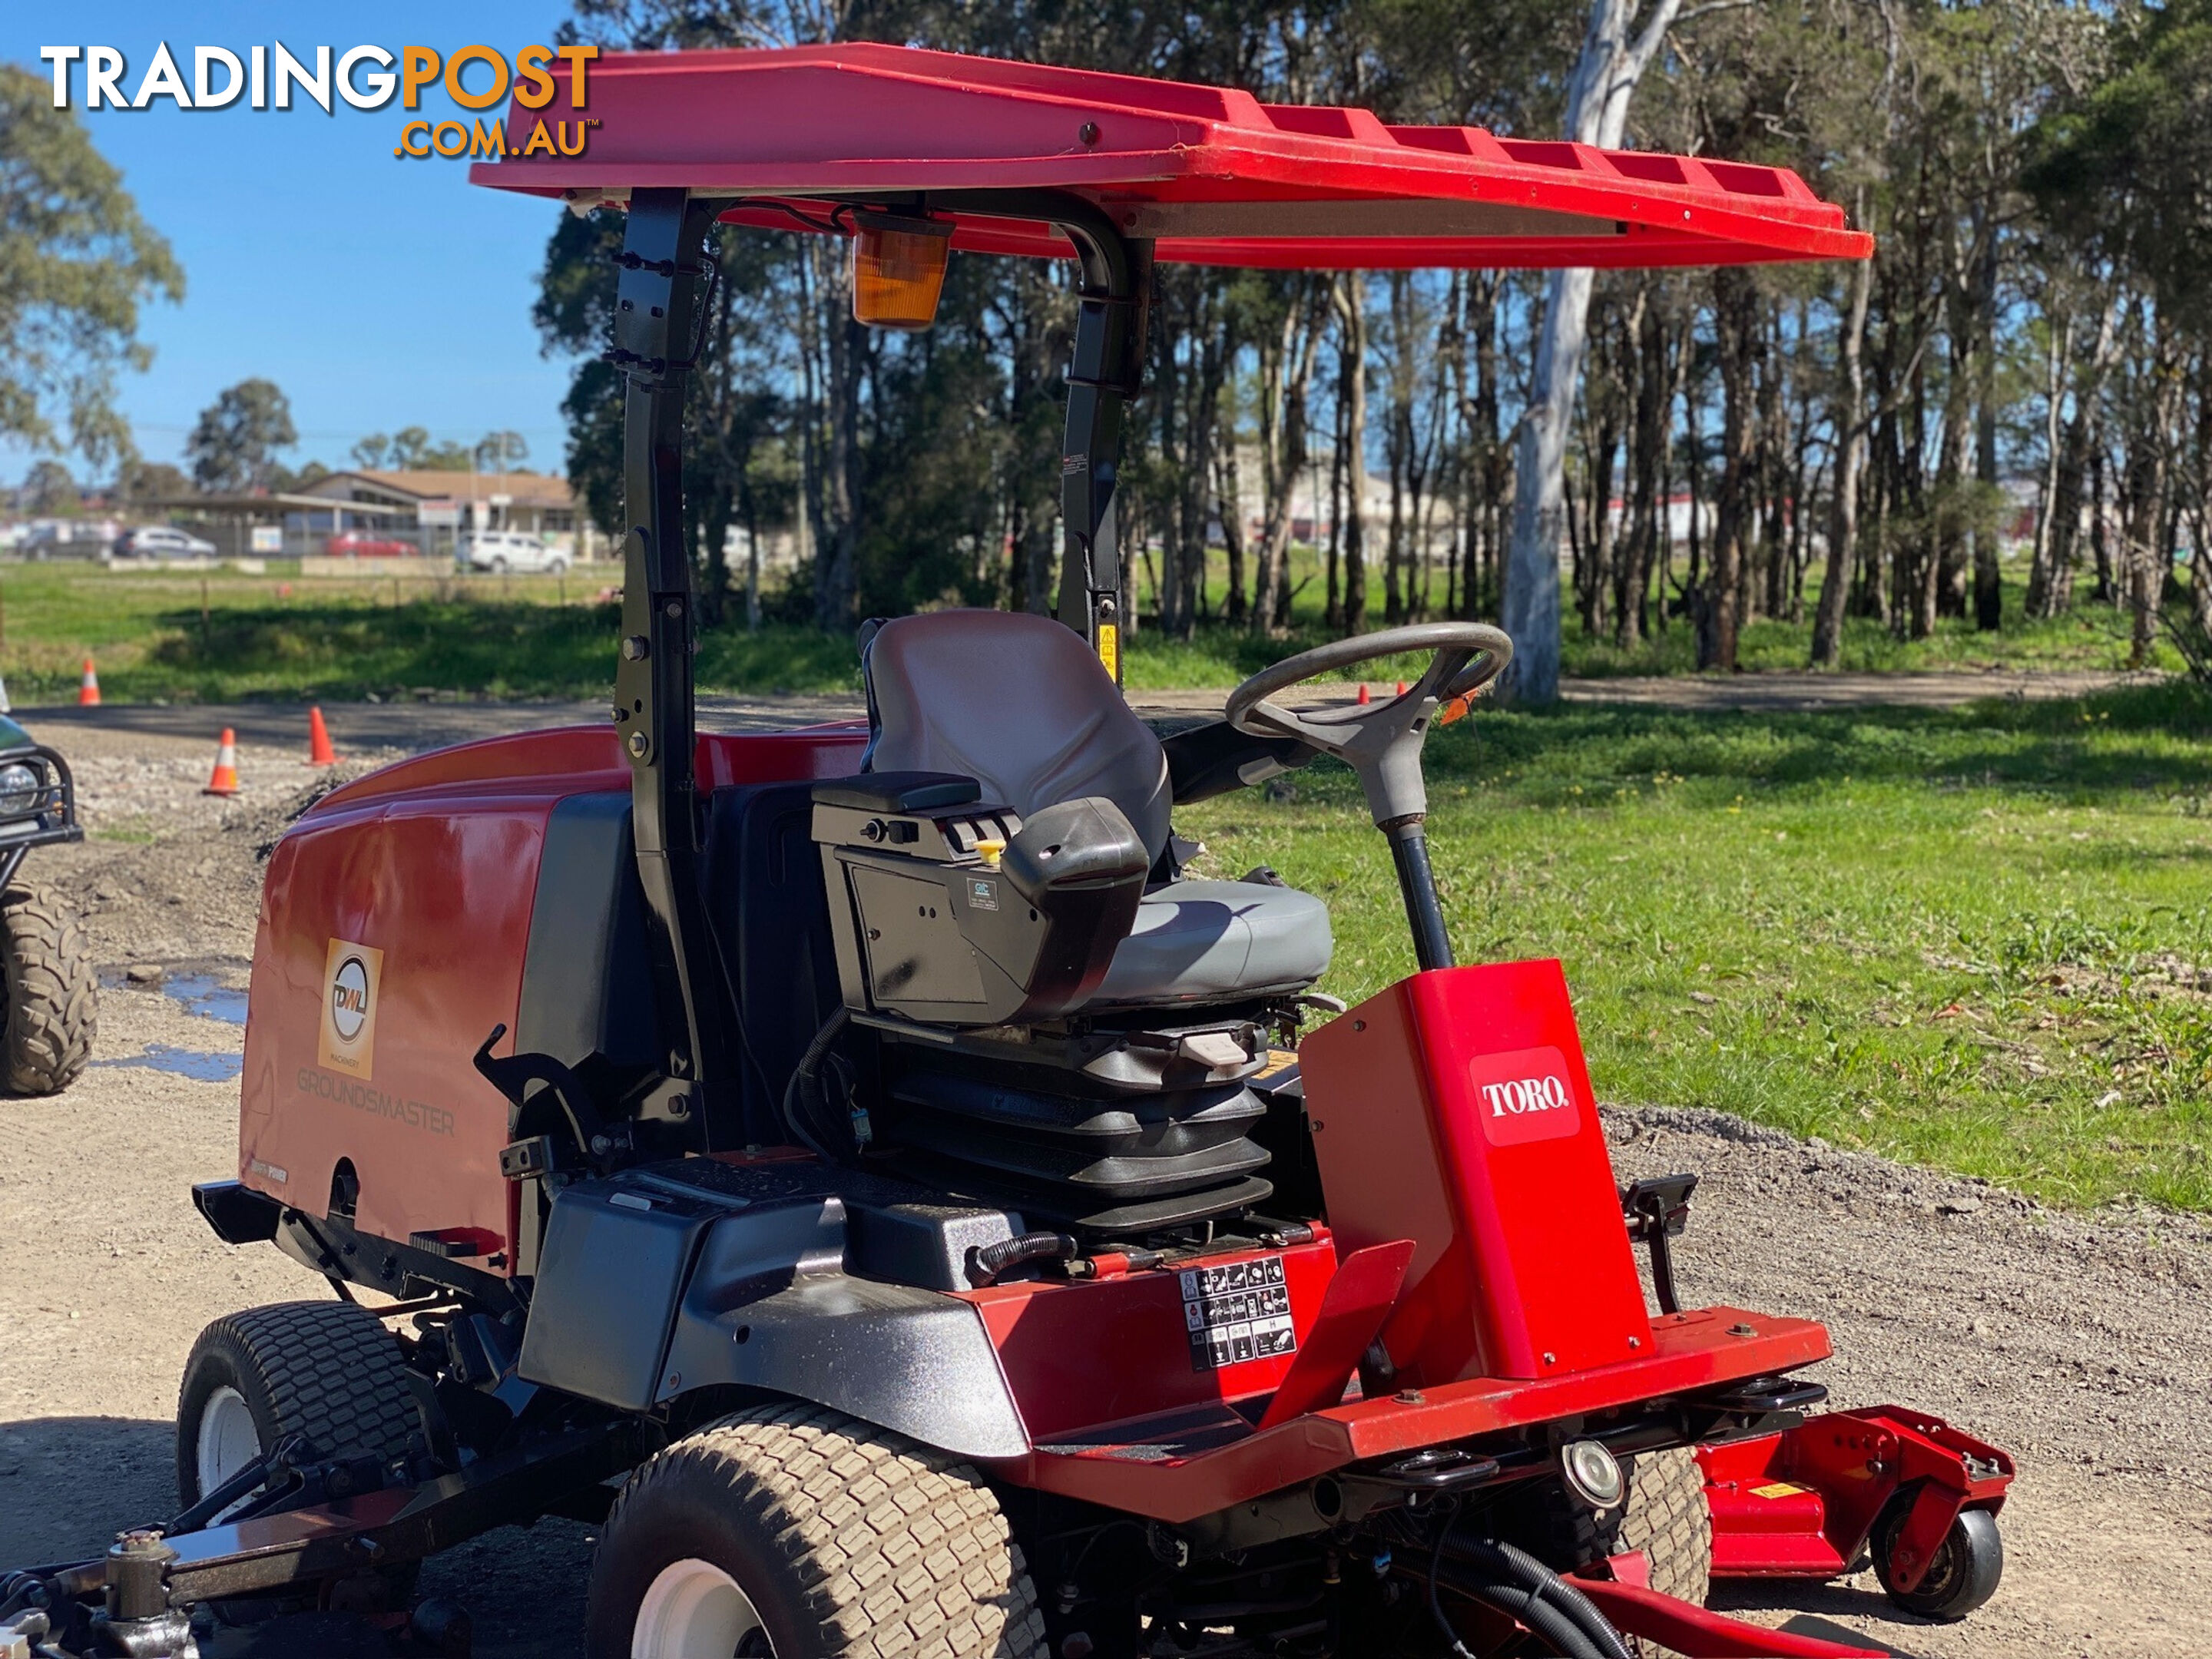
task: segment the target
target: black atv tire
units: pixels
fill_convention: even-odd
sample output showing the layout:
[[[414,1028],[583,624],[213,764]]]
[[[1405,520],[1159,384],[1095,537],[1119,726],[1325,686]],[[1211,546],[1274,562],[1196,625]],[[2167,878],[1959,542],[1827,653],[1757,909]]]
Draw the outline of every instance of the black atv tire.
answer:
[[[890,1432],[809,1404],[767,1402],[727,1416],[667,1448],[634,1471],[610,1513],[591,1568],[586,1629],[589,1659],[655,1659],[714,1637],[717,1650],[778,1659],[1042,1659],[1045,1632],[1031,1580],[995,1498],[969,1466]]]
[[[0,1048],[0,1083],[11,1096],[48,1096],[59,1093],[78,1079],[88,1061],[97,1030],[98,984],[82,926],[73,909],[50,890],[12,884],[0,896],[0,996],[5,996],[4,1048]]]

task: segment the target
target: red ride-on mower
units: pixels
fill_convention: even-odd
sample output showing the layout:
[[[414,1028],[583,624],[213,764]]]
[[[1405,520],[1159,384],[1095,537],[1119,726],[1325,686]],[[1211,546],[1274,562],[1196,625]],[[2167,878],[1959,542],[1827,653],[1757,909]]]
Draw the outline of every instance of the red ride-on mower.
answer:
[[[1893,1597],[1932,1618],[1962,1615],[1994,1589],[2005,1456],[1911,1411],[1818,1414],[1821,1326],[1741,1309],[1678,1307],[1671,1263],[1692,1178],[1616,1187],[1559,963],[1454,966],[1424,841],[1424,735],[1508,664],[1506,637],[1471,623],[1395,629],[1299,654],[1238,687],[1220,720],[1162,740],[1120,697],[1114,458],[1158,259],[1284,267],[1689,264],[1867,255],[1869,245],[1785,171],[1383,125],[1362,110],[1264,106],[1239,93],[875,46],[612,58],[592,71],[587,155],[532,154],[525,109],[480,182],[627,210],[612,359],[628,373],[627,577],[613,722],[434,752],[335,790],[289,830],[270,860],[251,990],[238,1176],[194,1191],[223,1239],[270,1243],[329,1278],[338,1300],[247,1310],[210,1326],[186,1364],[177,1433],[180,1512],[91,1558],[0,1580],[0,1654],[186,1656],[204,1638],[327,1652],[334,1619],[357,1612],[412,1651],[463,1651],[466,1620],[450,1602],[410,1603],[416,1561],[461,1538],[551,1512],[599,1525],[585,1644],[594,1659],[957,1656],[1554,1656],[1621,1659],[1639,1639],[1693,1656],[1852,1653],[1706,1613],[1709,1574],[1835,1577],[1869,1550]],[[721,221],[853,236],[860,319],[926,324],[950,246],[1079,261],[1059,618],[955,611],[866,630],[867,726],[728,737],[694,732],[692,585],[680,523],[680,414]],[[1271,878],[1195,880],[1177,866],[1172,810],[1324,756],[1351,766],[1394,855],[1421,970],[1353,1009],[1313,993],[1332,945],[1323,903]],[[1428,668],[1395,701],[1292,711],[1276,695],[1373,656],[1420,651]]]

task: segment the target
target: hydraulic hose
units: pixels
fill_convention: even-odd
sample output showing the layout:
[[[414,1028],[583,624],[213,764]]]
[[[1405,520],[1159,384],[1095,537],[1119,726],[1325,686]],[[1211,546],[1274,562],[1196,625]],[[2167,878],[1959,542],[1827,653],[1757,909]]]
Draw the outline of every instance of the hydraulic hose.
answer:
[[[1439,1591],[1446,1586],[1524,1625],[1560,1659],[1613,1659],[1562,1607],[1546,1601],[1519,1584],[1502,1582],[1477,1571],[1445,1567],[1442,1559],[1448,1529],[1431,1553],[1427,1577],[1428,1605],[1431,1619],[1449,1644],[1455,1659],[1475,1659],[1443,1611]]]
[[[803,1121],[799,1109],[803,1080],[810,1080],[830,1046],[848,1023],[849,1011],[842,1006],[821,1027],[793,1070],[782,1097],[781,1113],[785,1127],[826,1164],[836,1162]]]
[[[1473,1577],[1525,1594],[1532,1608],[1558,1609],[1575,1625],[1602,1659],[1632,1659],[1617,1631],[1589,1600],[1559,1574],[1516,1546],[1492,1540],[1458,1537],[1449,1528],[1438,1540],[1443,1557],[1471,1571]],[[1528,1619],[1517,1611],[1515,1616],[1528,1624]]]

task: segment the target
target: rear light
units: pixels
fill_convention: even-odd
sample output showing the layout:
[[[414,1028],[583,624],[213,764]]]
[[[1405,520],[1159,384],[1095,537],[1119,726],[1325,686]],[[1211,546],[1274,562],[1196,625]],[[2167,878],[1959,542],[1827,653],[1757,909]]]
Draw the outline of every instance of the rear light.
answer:
[[[855,319],[870,326],[913,331],[927,329],[934,321],[947,265],[952,225],[927,218],[861,211],[854,216],[857,228],[854,261],[853,309]]]

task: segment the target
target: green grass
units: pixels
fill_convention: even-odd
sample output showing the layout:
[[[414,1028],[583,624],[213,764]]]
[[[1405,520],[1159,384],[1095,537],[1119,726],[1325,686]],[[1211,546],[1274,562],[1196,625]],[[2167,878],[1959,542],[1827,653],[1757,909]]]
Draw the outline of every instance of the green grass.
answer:
[[[2185,687],[2168,686],[2063,704],[1986,705],[1956,713],[1705,715],[1578,709],[1540,715],[1491,711],[1439,733],[1428,748],[1431,847],[1461,960],[1562,957],[1602,1099],[1721,1109],[1800,1134],[1992,1179],[2056,1203],[2093,1204],[2131,1195],[2193,1210],[2212,1206],[2212,703]],[[1262,862],[1330,901],[1338,942],[1326,989],[1358,1000],[1413,968],[1385,842],[1368,824],[1349,773],[1324,763],[1294,778],[1287,801],[1252,791],[1179,813],[1180,828],[1207,843],[1206,872],[1233,876]]]
[[[0,571],[0,671],[16,700],[28,703],[73,696],[83,655],[96,656],[105,696],[117,701],[340,700],[437,693],[489,697],[601,698],[611,687],[618,611],[595,599],[612,572],[436,581],[288,577],[117,572],[71,565],[30,565]],[[1843,666],[1873,671],[1989,667],[2116,669],[2126,661],[2128,623],[2123,614],[2093,605],[2056,622],[2031,624],[2019,620],[2019,593],[2009,592],[2007,629],[1989,635],[1948,619],[1929,641],[1899,642],[1879,623],[1855,619],[1847,626]],[[707,631],[697,663],[702,690],[734,692],[857,690],[858,668],[850,640],[780,623],[750,634],[737,625]],[[1228,687],[1284,654],[1322,641],[1320,585],[1309,580],[1299,592],[1293,635],[1274,640],[1219,625],[1202,627],[1192,641],[1168,641],[1146,630],[1129,644],[1125,672],[1133,690]],[[1632,653],[1584,638],[1571,625],[1563,655],[1569,675],[1688,672],[1694,648],[1687,625],[1678,623]],[[1809,633],[1805,626],[1762,621],[1744,630],[1742,661],[1750,671],[1802,667]],[[1421,664],[1405,658],[1371,664],[1355,672],[1377,684],[1414,674]],[[1294,574],[1310,575],[1315,556],[1298,550]]]

